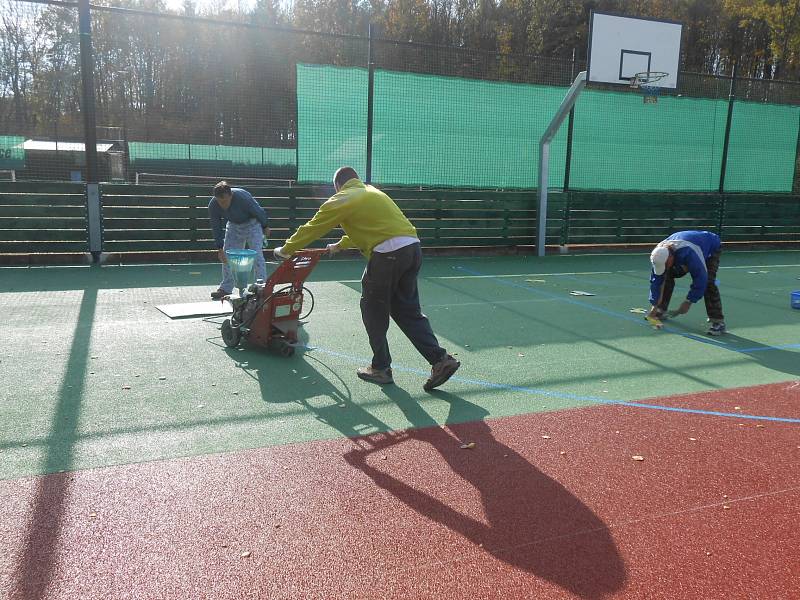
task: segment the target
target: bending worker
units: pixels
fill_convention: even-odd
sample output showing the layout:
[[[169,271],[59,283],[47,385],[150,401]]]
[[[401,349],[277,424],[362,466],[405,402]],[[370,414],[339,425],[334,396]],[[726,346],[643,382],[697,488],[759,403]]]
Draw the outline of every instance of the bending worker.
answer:
[[[357,374],[360,379],[379,384],[392,384],[391,358],[386,337],[390,315],[419,352],[432,366],[431,374],[424,386],[426,392],[440,386],[454,374],[461,364],[439,345],[426,316],[421,312],[417,281],[422,261],[421,245],[414,227],[388,195],[360,181],[353,167],[342,167],[334,175],[335,195],[325,202],[311,220],[299,228],[283,246],[275,249],[275,257],[285,259],[340,225],[346,234],[337,243],[327,245],[331,255],[343,249],[357,247],[368,260],[362,279],[361,313],[373,354],[371,365],[357,369]]]
[[[221,181],[212,188],[214,195],[208,204],[209,219],[222,267],[223,278],[217,290],[211,293],[211,299],[220,299],[232,293],[234,285],[234,278],[227,261],[225,250],[241,250],[247,247],[256,251],[255,264],[255,273],[256,279],[266,280],[266,266],[262,249],[265,239],[269,234],[267,213],[256,201],[250,193],[241,188],[231,188],[227,182]]]
[[[660,319],[686,314],[694,303],[703,297],[710,326],[707,333],[714,336],[724,334],[726,330],[720,294],[716,281],[721,252],[721,241],[718,235],[705,231],[682,231],[674,234],[659,243],[651,253],[652,272],[651,273],[650,302],[652,306],[648,316]],[[675,285],[675,279],[683,277],[687,273],[691,274],[692,282],[686,299],[677,310],[667,311]]]

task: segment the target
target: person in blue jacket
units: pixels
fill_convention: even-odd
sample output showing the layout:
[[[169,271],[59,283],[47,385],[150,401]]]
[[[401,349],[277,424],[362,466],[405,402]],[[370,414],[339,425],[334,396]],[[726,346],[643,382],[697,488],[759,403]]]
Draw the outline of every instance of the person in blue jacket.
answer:
[[[694,303],[703,297],[710,326],[708,331],[709,335],[721,335],[726,332],[726,328],[719,289],[715,283],[721,255],[721,241],[718,235],[705,231],[681,231],[670,236],[658,244],[651,254],[650,302],[651,309],[647,316],[661,319],[686,314]],[[677,310],[667,311],[675,285],[675,279],[685,276],[688,272],[693,279],[686,299]]]
[[[210,224],[222,267],[223,279],[217,290],[211,293],[212,299],[219,299],[232,293],[234,285],[234,277],[228,264],[225,250],[250,248],[256,250],[255,269],[256,279],[266,280],[266,265],[262,249],[265,239],[269,234],[267,213],[256,201],[250,193],[241,188],[233,188],[224,180],[214,186],[213,195],[208,206]]]

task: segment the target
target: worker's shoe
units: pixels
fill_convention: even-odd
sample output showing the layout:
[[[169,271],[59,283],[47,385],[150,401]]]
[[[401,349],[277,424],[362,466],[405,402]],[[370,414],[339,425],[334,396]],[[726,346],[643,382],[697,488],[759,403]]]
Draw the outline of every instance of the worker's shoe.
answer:
[[[422,388],[426,391],[430,391],[446,382],[458,369],[461,363],[448,353],[444,358],[432,366],[431,375]]]
[[[393,383],[392,371],[391,368],[383,369],[376,369],[371,366],[359,368],[356,373],[360,379],[373,383],[380,384],[389,384]]]
[[[215,291],[210,293],[210,295],[213,300],[220,300],[226,296],[230,295],[230,292],[226,292],[222,289],[220,288]]]
[[[715,336],[720,336],[726,333],[726,326],[723,320],[716,322],[712,322],[707,332],[708,335]]]

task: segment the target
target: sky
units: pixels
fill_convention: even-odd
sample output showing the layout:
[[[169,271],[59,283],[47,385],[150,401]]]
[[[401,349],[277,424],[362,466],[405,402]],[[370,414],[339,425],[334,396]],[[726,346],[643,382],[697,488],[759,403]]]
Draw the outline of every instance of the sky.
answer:
[[[232,9],[241,6],[241,10],[247,10],[251,8],[255,5],[255,0],[195,0],[195,4],[197,8],[198,13],[203,13],[205,9],[221,5],[222,7]],[[164,0],[168,9],[181,12],[184,3],[183,0]]]

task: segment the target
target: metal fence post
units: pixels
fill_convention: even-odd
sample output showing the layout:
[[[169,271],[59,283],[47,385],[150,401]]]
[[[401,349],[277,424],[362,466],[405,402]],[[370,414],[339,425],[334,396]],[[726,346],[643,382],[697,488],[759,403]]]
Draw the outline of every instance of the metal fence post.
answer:
[[[86,179],[88,230],[88,240],[89,250],[95,262],[99,260],[102,248],[102,219],[100,198],[97,147],[94,74],[95,63],[93,55],[91,33],[91,17],[89,0],[79,0],[78,6],[79,12],[79,30],[82,88],[82,107],[84,126],[84,146],[86,162]]]
[[[570,183],[571,161],[572,154],[573,132],[575,110],[574,105],[570,111],[568,119],[567,140],[564,178],[563,191],[568,193]],[[573,47],[570,80],[571,82],[575,76],[576,56],[576,51]]]
[[[371,183],[372,179],[373,127],[374,82],[373,43],[373,36],[374,28],[371,22],[368,29],[368,55],[367,59],[368,73],[367,115],[366,150],[366,166],[365,183]]]
[[[737,71],[737,63],[733,64],[732,75],[730,85],[727,117],[726,126],[721,164],[719,186],[718,190],[720,194],[724,193],[724,189],[727,165],[728,154],[733,111],[735,99]]]

